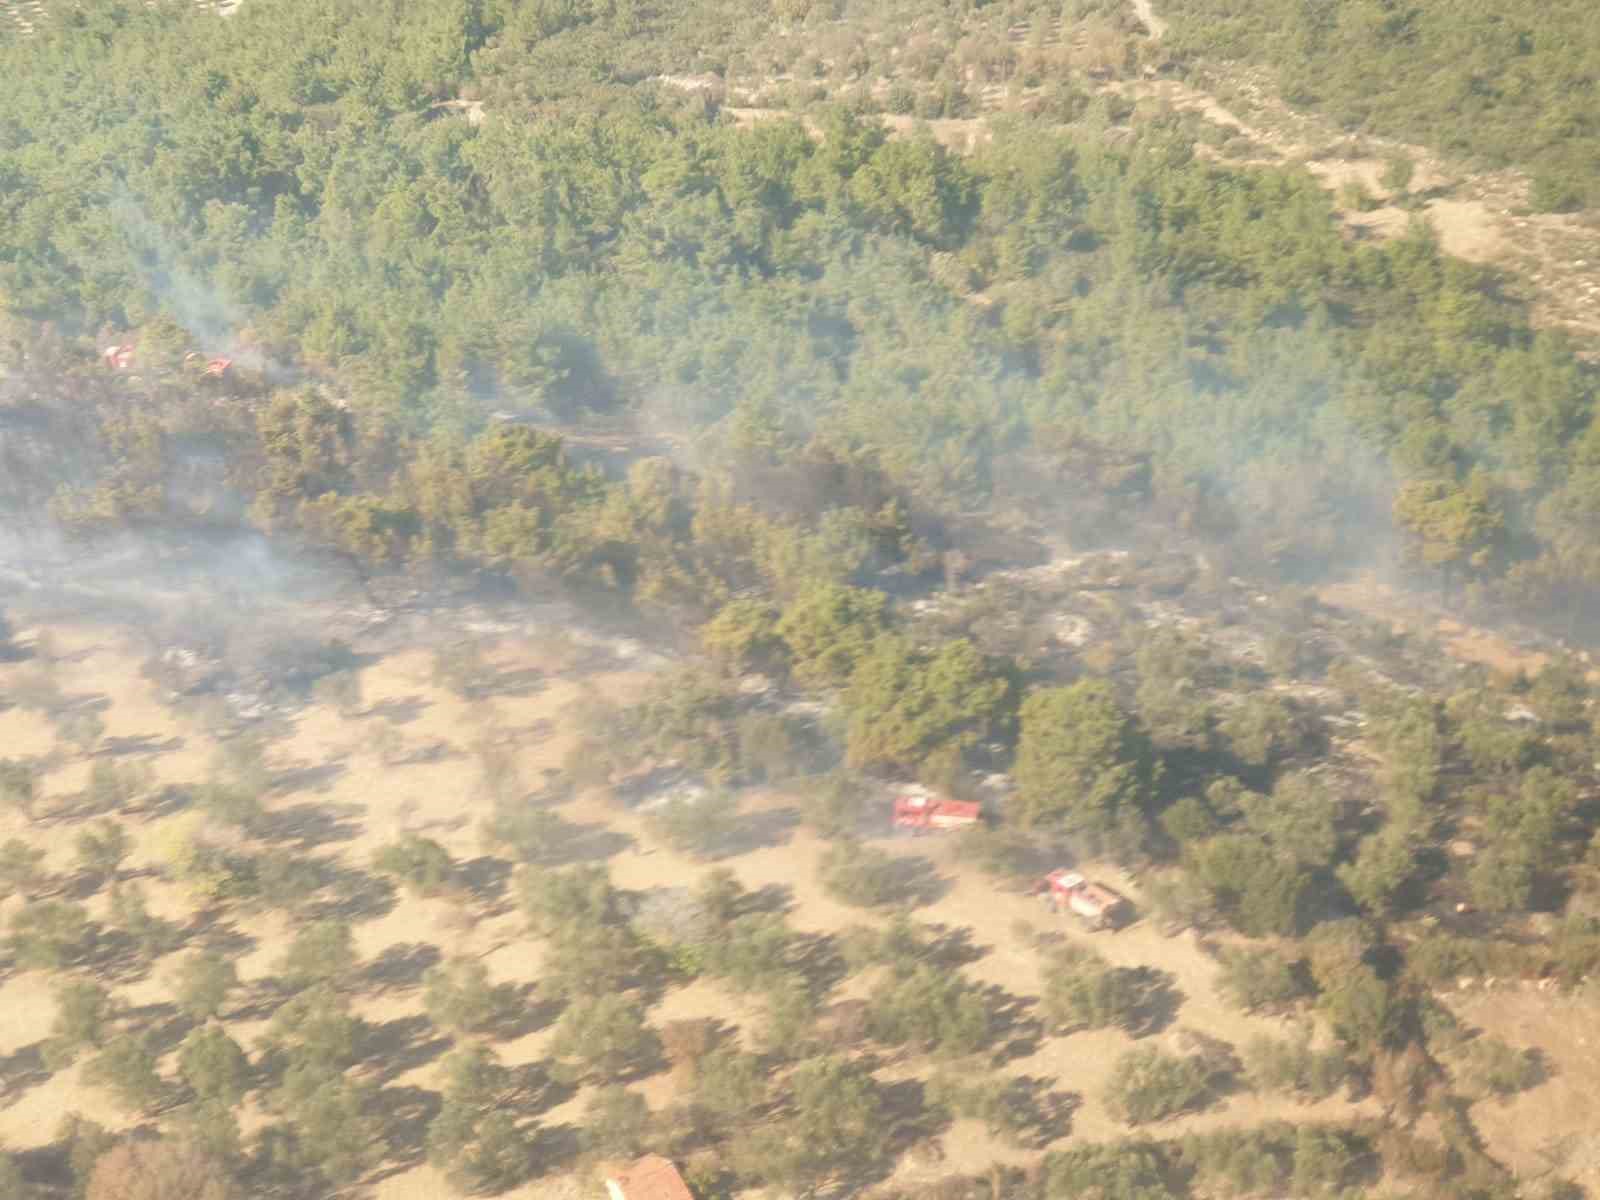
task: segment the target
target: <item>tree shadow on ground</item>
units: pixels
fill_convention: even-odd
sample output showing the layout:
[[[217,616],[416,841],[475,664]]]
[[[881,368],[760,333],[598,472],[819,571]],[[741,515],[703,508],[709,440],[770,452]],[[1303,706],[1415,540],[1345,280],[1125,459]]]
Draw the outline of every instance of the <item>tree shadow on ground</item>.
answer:
[[[937,965],[955,969],[982,959],[990,953],[990,947],[977,945],[972,941],[972,930],[965,926],[950,926],[942,924],[929,924],[926,928],[934,935],[928,945],[927,957],[929,961]]]
[[[452,1038],[440,1034],[426,1015],[413,1014],[408,1016],[370,1025],[361,1042],[361,1062],[376,1065],[375,1083],[383,1085],[404,1074],[432,1062],[452,1046]]]
[[[1071,1134],[1073,1117],[1083,1102],[1082,1094],[1053,1087],[1055,1079],[1039,1076],[1019,1075],[1007,1084],[1012,1093],[1018,1117],[1017,1141],[1026,1148],[1040,1149]]]
[[[287,794],[303,791],[325,792],[334,780],[346,773],[347,767],[343,761],[330,761],[319,764],[310,764],[291,767],[274,772],[270,781],[271,788],[277,792]]]
[[[550,1026],[567,1005],[558,997],[541,993],[537,985],[533,983],[517,984],[517,1006],[511,1016],[493,1023],[483,1030],[485,1036],[497,1041],[515,1040]]]
[[[797,808],[787,807],[776,809],[767,809],[740,815],[734,828],[717,848],[717,858],[735,857],[762,849],[773,848],[789,843],[800,822],[800,813]]]
[[[289,842],[301,849],[312,849],[329,843],[352,841],[361,835],[361,825],[346,818],[363,815],[362,807],[348,804],[335,806],[306,802],[263,814],[257,834],[263,840],[277,843]]]
[[[556,1078],[541,1061],[512,1067],[517,1099],[516,1108],[521,1114],[536,1117],[567,1103],[579,1093],[578,1084]]]
[[[485,855],[458,864],[454,870],[455,882],[479,900],[488,904],[496,903],[504,897],[513,871],[513,866],[507,859]]]
[[[953,888],[953,881],[948,877],[940,875],[931,860],[918,856],[895,857],[886,869],[890,903],[907,903],[917,906],[929,905],[943,898]]]
[[[390,1152],[383,1171],[374,1178],[374,1182],[416,1166],[425,1156],[427,1128],[442,1108],[442,1095],[437,1092],[408,1085],[381,1087],[373,1097],[372,1108],[387,1136]]]
[[[126,1015],[132,1028],[137,1029],[157,1056],[163,1055],[178,1046],[195,1026],[195,1021],[171,1002],[161,1002],[127,1010]]]
[[[42,1055],[43,1040],[22,1047],[8,1055],[0,1056],[0,1109],[9,1107],[22,1097],[24,1093],[48,1079],[52,1073],[45,1067]]]
[[[119,757],[131,755],[158,755],[181,749],[187,743],[182,736],[169,735],[164,738],[154,734],[109,737],[102,739],[94,757]]]
[[[888,1124],[887,1152],[891,1159],[897,1159],[913,1145],[932,1137],[949,1124],[947,1114],[926,1102],[926,1083],[917,1079],[908,1079],[879,1085],[879,1109]]]
[[[984,989],[991,1013],[991,1036],[995,1048],[991,1054],[992,1065],[997,1068],[1037,1053],[1048,1033],[1036,1010],[1036,1001],[1030,997],[1017,997],[996,986]]]
[[[1176,986],[1176,976],[1171,972],[1145,965],[1131,968],[1120,968],[1128,973],[1140,994],[1140,999],[1126,1028],[1129,1036],[1138,1039],[1162,1032],[1172,1025],[1185,997]]]
[[[788,915],[795,907],[793,889],[789,884],[769,883],[755,890],[746,892],[740,900],[736,915],[759,914]]]
[[[579,1158],[583,1149],[581,1130],[575,1125],[564,1123],[556,1125],[540,1126],[532,1136],[531,1159],[543,1169],[543,1174],[550,1175],[565,1171]]]
[[[430,943],[395,943],[387,947],[361,971],[361,985],[370,993],[381,995],[417,987],[428,970],[439,963],[442,956],[438,947]]]
[[[332,898],[311,903],[303,911],[308,921],[330,920],[356,922],[380,919],[392,912],[398,902],[398,891],[391,880],[364,872],[345,869],[337,874],[329,886],[333,893]]]
[[[395,725],[409,724],[417,720],[425,709],[431,706],[431,702],[419,695],[412,695],[401,698],[391,698],[370,706],[359,714],[358,719],[380,719]]]
[[[830,933],[797,933],[792,944],[791,966],[803,979],[813,995],[825,995],[846,978],[851,971],[840,950],[837,936]]]

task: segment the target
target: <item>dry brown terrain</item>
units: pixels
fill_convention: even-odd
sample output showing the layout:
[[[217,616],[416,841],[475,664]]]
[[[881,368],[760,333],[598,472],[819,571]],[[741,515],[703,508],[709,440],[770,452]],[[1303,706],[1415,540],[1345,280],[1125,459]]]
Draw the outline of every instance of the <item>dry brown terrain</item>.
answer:
[[[481,855],[476,824],[488,807],[476,794],[476,766],[466,749],[490,732],[513,743],[526,779],[558,766],[573,739],[571,707],[585,688],[625,701],[650,677],[646,670],[605,670],[583,679],[549,673],[528,692],[469,703],[433,685],[426,651],[391,652],[363,670],[365,716],[345,717],[323,706],[306,709],[271,753],[275,768],[304,767],[309,784],[273,800],[275,810],[336,816],[337,831],[315,848],[357,868],[403,830],[425,832],[463,862]],[[1239,1046],[1254,1033],[1283,1031],[1277,1020],[1243,1015],[1217,996],[1214,963],[1189,935],[1168,938],[1146,920],[1112,934],[1090,934],[1049,914],[1019,890],[1006,890],[952,861],[950,842],[934,838],[879,840],[893,854],[925,856],[945,886],[941,896],[917,910],[920,919],[969,932],[981,955],[964,970],[970,978],[1025,1001],[1040,991],[1040,954],[1026,940],[1027,925],[1089,940],[1115,964],[1152,966],[1171,973],[1180,1002],[1161,1039],[1190,1028]],[[1465,1018],[1542,1047],[1556,1068],[1552,1080],[1506,1106],[1479,1105],[1478,1118],[1494,1149],[1530,1171],[1551,1138],[1584,1133],[1594,1116],[1584,1085],[1595,1069],[1577,1002],[1521,993],[1458,998]],[[139,673],[135,646],[104,629],[52,629],[61,660],[56,672],[68,694],[104,697],[106,729],[101,752],[146,758],[167,782],[178,784],[202,780],[215,749],[209,738],[174,718]],[[488,916],[446,899],[419,899],[402,892],[392,912],[354,927],[362,956],[463,953],[483,956],[496,980],[537,982],[541,968],[541,943],[527,936],[514,909]],[[1123,1033],[1102,1031],[1049,1037],[1002,1069],[1077,1098],[1068,1138],[1103,1140],[1127,1131],[1105,1111],[1101,1097],[1113,1063],[1132,1041]],[[792,892],[791,923],[801,932],[830,931],[878,919],[829,898],[816,882],[820,840],[787,821],[781,838],[726,862],[749,889],[779,884]],[[627,841],[607,862],[617,885],[632,890],[684,885],[711,868],[652,843],[639,816],[620,807],[604,792],[590,792],[567,803],[565,817],[608,827]],[[0,1108],[0,1142],[14,1150],[46,1144],[65,1113],[80,1112],[116,1129],[131,1121],[104,1093],[82,1085],[79,1066],[14,1092]],[[1378,1113],[1373,1100],[1354,1105],[1341,1097],[1308,1107],[1240,1092],[1208,1110],[1163,1125],[1161,1135],[1278,1119],[1335,1118]],[[13,971],[0,986],[0,1059],[47,1037],[54,1010],[45,973]],[[15,813],[0,815],[0,839],[21,834],[50,847],[50,866],[67,872],[79,823],[47,815],[81,787],[88,764],[79,756],[48,773],[41,820],[31,828]],[[895,1178],[906,1183],[1038,1156],[990,1137],[979,1122],[962,1120],[944,1133],[942,1165],[903,1161]],[[193,911],[187,895],[159,876],[163,835],[182,815],[150,819],[123,815],[137,843],[127,867],[144,872],[154,908],[179,920]],[[706,981],[669,989],[649,1014],[653,1022],[712,1015],[737,1028],[753,1019],[760,1006]],[[237,961],[244,982],[268,979],[292,929],[282,916],[238,917],[235,929],[249,947]],[[0,714],[0,743],[7,755],[42,755],[58,748],[52,728],[37,715],[14,708]],[[356,1009],[379,1026],[421,1013],[421,989],[413,979],[362,994]],[[430,1200],[447,1192],[439,1173],[424,1164],[386,1175],[369,1192],[383,1200]],[[409,746],[440,743],[446,751],[427,762],[386,766],[372,748],[386,711]],[[175,956],[167,956],[146,978],[113,985],[119,997],[136,1006],[163,1002]],[[491,660],[501,669],[545,670],[540,647],[509,639],[494,646]],[[545,1057],[548,1027],[496,1047],[508,1066]],[[510,1196],[585,1195],[583,1178],[545,1175]],[[437,1090],[440,1053],[385,1084]],[[795,798],[769,791],[745,797],[747,814],[783,815]],[[672,1099],[672,1080],[665,1073],[634,1084],[656,1109]],[[540,1117],[545,1126],[577,1123],[586,1095],[581,1093]],[[916,1057],[892,1059],[882,1078],[927,1077],[932,1064]],[[262,1018],[230,1022],[231,1033],[248,1049],[266,1025]],[[1107,866],[1095,871],[1138,901],[1138,885]],[[107,902],[103,891],[88,902],[98,916]],[[32,667],[0,666],[0,680]]]

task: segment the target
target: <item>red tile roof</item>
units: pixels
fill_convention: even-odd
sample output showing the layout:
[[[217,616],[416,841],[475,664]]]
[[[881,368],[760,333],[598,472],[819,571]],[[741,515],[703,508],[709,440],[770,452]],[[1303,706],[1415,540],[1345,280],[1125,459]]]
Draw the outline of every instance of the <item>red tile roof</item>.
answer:
[[[626,1200],[695,1200],[673,1163],[660,1155],[647,1155],[626,1170],[614,1174],[607,1182],[615,1182]]]

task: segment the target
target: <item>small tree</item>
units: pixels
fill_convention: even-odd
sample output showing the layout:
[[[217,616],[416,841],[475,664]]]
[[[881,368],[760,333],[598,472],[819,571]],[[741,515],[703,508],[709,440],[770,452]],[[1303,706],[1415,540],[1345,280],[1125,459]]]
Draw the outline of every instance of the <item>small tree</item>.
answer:
[[[440,1027],[460,1033],[473,1033],[507,1019],[514,1014],[519,1005],[518,990],[513,984],[490,984],[487,967],[478,959],[457,959],[447,965],[430,969],[424,977],[425,993],[424,1003],[430,1018]]]
[[[19,911],[12,919],[10,943],[18,965],[24,968],[56,969],[80,961],[88,952],[94,940],[95,929],[83,906],[59,901],[38,901]]]
[[[1262,1010],[1278,1011],[1288,1007],[1307,994],[1306,983],[1293,964],[1281,954],[1269,949],[1225,948],[1221,955],[1222,968],[1218,978],[1218,987],[1232,1003],[1247,1012]]]
[[[566,1011],[557,1027],[551,1050],[555,1059],[562,1060],[564,1072],[577,1079],[594,1076],[604,1079],[614,1079],[655,1059],[661,1050],[659,1037],[647,1023],[639,1006],[624,996],[611,994],[576,999]]]
[[[1045,972],[1044,989],[1039,1009],[1049,1025],[1059,1031],[1131,1026],[1137,1019],[1143,996],[1134,972],[1126,968],[1113,967],[1092,951],[1076,949],[1057,954]]]
[[[86,1200],[231,1200],[237,1194],[225,1164],[194,1143],[170,1139],[150,1141],[129,1140],[118,1143],[101,1156],[87,1179]]]
[[[674,849],[697,858],[713,858],[736,830],[738,817],[738,799],[732,793],[714,791],[695,798],[686,797],[673,799],[653,810],[646,819],[646,825],[652,834]]]
[[[321,1066],[302,1066],[291,1070],[279,1097],[292,1122],[295,1165],[316,1169],[331,1186],[338,1187],[351,1183],[383,1159],[382,1128],[371,1111],[373,1091]]]
[[[868,847],[855,839],[835,841],[825,850],[819,861],[818,873],[824,889],[832,896],[846,903],[866,907],[875,907],[892,903],[901,898],[902,890],[894,857],[874,847]]]
[[[86,707],[79,707],[60,713],[55,719],[57,731],[63,739],[85,754],[91,753],[99,743],[105,732],[105,721],[97,710]]]
[[[158,781],[153,767],[144,762],[119,762],[113,759],[104,758],[96,760],[91,770],[87,791],[91,807],[97,812],[120,812],[132,808],[137,800],[154,790]]]
[[[819,836],[830,839],[853,837],[857,835],[866,808],[867,786],[862,780],[846,772],[835,771],[805,787],[802,802],[802,818]]]
[[[15,893],[31,899],[42,881],[43,877],[40,866],[46,852],[41,848],[35,848],[16,838],[11,838],[0,849],[0,900],[5,900]]]
[[[60,1071],[70,1065],[83,1047],[99,1047],[104,1042],[112,1009],[111,997],[104,988],[90,981],[73,980],[62,983],[55,990],[57,1012],[50,1040],[43,1046],[43,1055],[47,1068]]]
[[[13,1197],[17,1200],[27,1200],[33,1194],[25,1180],[20,1167],[11,1155],[0,1151],[0,1196]]]
[[[488,1048],[473,1044],[451,1055],[444,1063],[446,1082],[442,1107],[427,1131],[428,1158],[464,1190],[502,1190],[523,1180],[531,1167],[531,1146],[504,1105],[513,1090],[511,1074]]]
[[[362,707],[362,683],[359,671],[352,669],[330,672],[317,680],[313,687],[313,696],[318,702],[333,707],[342,715],[348,717],[359,715]]]
[[[143,889],[139,884],[114,885],[111,896],[111,916],[114,926],[125,932],[133,941],[138,954],[146,961],[175,949],[182,941],[183,934],[178,926],[149,912]]]
[[[149,1112],[156,1108],[166,1096],[166,1089],[157,1070],[157,1059],[146,1040],[131,1034],[123,1034],[110,1041],[101,1053],[85,1066],[84,1079],[92,1085],[102,1087],[112,1092],[124,1107],[137,1112]]]
[[[17,759],[0,759],[0,802],[20,812],[31,822],[35,816],[35,804],[37,797],[37,770],[32,764]]]
[[[57,1125],[53,1142],[65,1148],[68,1171],[73,1182],[73,1195],[80,1200],[85,1196],[96,1162],[118,1143],[118,1138],[102,1126],[75,1113],[68,1113]]]
[[[202,1101],[216,1101],[229,1108],[238,1104],[248,1090],[250,1070],[248,1061],[241,1047],[221,1027],[210,1025],[193,1031],[181,1045],[178,1057],[179,1070],[183,1079]]]
[[[1147,1124],[1201,1107],[1211,1089],[1211,1071],[1198,1056],[1175,1056],[1151,1045],[1128,1051],[1119,1059],[1105,1094],[1106,1106],[1115,1116],[1129,1124]]]
[[[357,954],[349,924],[326,919],[306,927],[295,938],[278,967],[278,973],[283,982],[292,989],[306,988],[314,984],[336,984],[350,973],[357,960]]]
[[[724,980],[737,991],[747,992],[759,989],[781,974],[788,962],[793,936],[783,918],[777,914],[751,913],[734,919],[721,933],[712,935],[702,947],[704,969],[710,974]]]
[[[99,881],[113,879],[130,849],[130,840],[121,823],[111,820],[101,820],[93,828],[82,831],[77,840],[77,851],[80,867],[84,872]]]
[[[592,1094],[584,1110],[582,1125],[584,1146],[589,1152],[608,1158],[631,1158],[639,1152],[650,1117],[650,1109],[644,1097],[619,1085],[612,1084],[600,1088]]]
[[[694,1079],[694,1097],[696,1102],[715,1118],[726,1125],[750,1118],[764,1107],[768,1099],[768,1078],[758,1057],[726,1047],[706,1055],[697,1063]]]
[[[745,1147],[748,1170],[786,1191],[809,1196],[831,1181],[857,1177],[881,1156],[887,1141],[876,1081],[860,1066],[842,1058],[814,1059],[798,1067],[792,1078],[792,1115],[781,1123],[757,1130]]]
[[[309,1066],[324,1070],[342,1070],[357,1061],[367,1030],[366,1022],[351,1014],[347,1000],[325,984],[309,988],[282,1005],[274,1015],[262,1048],[270,1053],[286,1057],[291,1066]]]
[[[878,989],[869,1003],[867,1018],[869,1032],[877,1040],[890,1044],[914,1043],[948,1055],[969,1054],[981,1048],[988,1040],[991,1027],[991,1006],[976,988],[951,971],[924,963],[898,982]]]
[[[377,871],[397,877],[411,890],[418,895],[434,895],[443,889],[451,879],[454,865],[448,851],[435,840],[413,834],[406,834],[397,841],[378,852],[374,858],[374,866]]]
[[[195,789],[194,801],[197,808],[219,822],[237,827],[248,832],[258,828],[264,816],[260,792],[245,782],[213,779]]]
[[[199,951],[186,958],[177,971],[175,981],[175,999],[180,1010],[197,1022],[221,1015],[225,1008],[229,992],[238,985],[237,970],[232,960],[210,951]]]

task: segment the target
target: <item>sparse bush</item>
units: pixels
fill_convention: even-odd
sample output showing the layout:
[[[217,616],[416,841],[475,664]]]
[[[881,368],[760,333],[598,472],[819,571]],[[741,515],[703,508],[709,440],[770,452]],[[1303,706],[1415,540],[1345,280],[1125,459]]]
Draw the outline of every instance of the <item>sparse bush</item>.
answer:
[[[113,878],[131,847],[126,831],[120,823],[112,820],[102,820],[93,828],[84,830],[79,834],[76,845],[80,869],[98,880]]]
[[[730,1047],[707,1054],[697,1063],[694,1079],[694,1100],[724,1126],[751,1120],[767,1102],[768,1078],[758,1057]]]
[[[28,905],[15,914],[11,923],[10,944],[18,965],[24,968],[56,969],[81,961],[89,952],[95,941],[96,928],[81,905],[58,901],[38,901]]]
[[[504,983],[498,985],[490,984],[487,967],[478,959],[457,959],[444,966],[432,968],[424,976],[424,1003],[430,1018],[442,1028],[462,1033],[474,1033],[511,1017],[519,1006],[518,989],[514,984]]]
[[[832,839],[856,836],[865,810],[868,785],[859,778],[844,772],[833,772],[804,786],[801,806],[803,819],[819,836]]]
[[[1122,1121],[1134,1125],[1156,1122],[1203,1106],[1211,1088],[1211,1072],[1198,1056],[1175,1056],[1151,1045],[1126,1052],[1118,1061],[1105,1094],[1107,1108]]]
[[[1134,970],[1112,966],[1097,954],[1087,949],[1073,948],[1056,953],[1045,971],[1040,1013],[1051,1027],[1059,1031],[1113,1027],[1128,1028],[1137,1022],[1144,999],[1144,991]]]
[[[126,1140],[112,1146],[100,1155],[87,1179],[86,1200],[231,1200],[238,1194],[226,1165],[192,1142],[164,1138],[156,1141]]]
[[[20,893],[25,899],[31,899],[43,880],[43,874],[39,867],[46,853],[42,848],[35,848],[19,839],[11,838],[0,849],[0,900],[8,899],[12,895]]]
[[[260,793],[241,782],[231,782],[219,779],[213,779],[196,787],[193,798],[197,808],[216,821],[248,831],[258,828],[264,815]]]
[[[108,758],[96,759],[91,770],[87,790],[90,805],[95,812],[122,812],[133,808],[136,802],[156,788],[157,782],[155,771],[148,763],[139,761],[123,762]]]
[[[452,1054],[444,1063],[446,1082],[443,1107],[428,1127],[427,1148],[429,1160],[446,1172],[457,1185],[465,1190],[496,1190],[515,1185],[525,1177],[531,1165],[529,1140],[522,1134],[506,1104],[514,1091],[512,1075],[489,1049],[472,1044]]]
[[[112,1092],[122,1106],[135,1112],[149,1112],[159,1105],[166,1095],[167,1090],[157,1070],[157,1059],[145,1038],[131,1034],[122,1034],[108,1042],[100,1054],[89,1062],[84,1069],[84,1080],[94,1086],[102,1087]]]
[[[249,1064],[241,1047],[220,1026],[208,1025],[192,1031],[180,1047],[178,1057],[179,1072],[183,1079],[202,1101],[213,1101],[230,1108],[238,1104],[248,1090],[250,1071]]]
[[[780,915],[752,913],[734,919],[720,932],[709,937],[701,947],[703,967],[706,972],[723,980],[737,991],[747,992],[759,989],[781,974],[786,968],[794,935]]]
[[[1218,987],[1231,1002],[1248,1013],[1263,1010],[1280,1011],[1308,994],[1306,984],[1293,964],[1279,952],[1264,948],[1256,949],[1229,947],[1222,951]]]
[[[143,888],[138,883],[115,885],[110,896],[110,915],[112,925],[128,935],[141,959],[147,961],[176,949],[183,939],[182,930],[174,923],[152,914],[148,909]]]
[[[524,801],[517,800],[497,806],[496,812],[481,825],[482,838],[486,848],[506,848],[521,863],[553,865],[559,862],[579,833],[578,827],[550,809],[538,807]]]
[[[1470,1094],[1508,1096],[1535,1086],[1544,1079],[1544,1068],[1537,1052],[1517,1049],[1496,1038],[1480,1036],[1464,1043],[1459,1052],[1453,1056],[1458,1077]]]
[[[313,687],[313,696],[320,703],[333,707],[342,715],[349,717],[360,713],[362,705],[362,689],[360,672],[352,669],[333,672],[317,680]]]
[[[328,1184],[339,1187],[353,1182],[382,1159],[384,1152],[381,1126],[371,1110],[374,1088],[356,1083],[324,1067],[307,1065],[292,1068],[275,1100],[288,1115],[292,1126],[276,1136],[288,1135],[289,1161],[297,1172],[315,1169]]]
[[[992,1019],[991,1003],[977,988],[953,972],[924,963],[898,982],[877,989],[868,1004],[867,1029],[874,1039],[887,1044],[913,1043],[946,1055],[969,1054],[981,1048],[990,1038]]]
[[[455,866],[447,850],[435,840],[413,834],[407,834],[375,854],[373,864],[377,872],[395,876],[417,895],[436,895],[449,883]]]
[[[240,891],[252,905],[272,910],[296,912],[313,903],[326,882],[326,867],[321,861],[294,852],[286,848],[271,847],[248,859],[235,859]]]
[[[1350,1069],[1344,1052],[1336,1046],[1320,1051],[1311,1047],[1309,1029],[1303,1029],[1290,1040],[1275,1039],[1264,1035],[1253,1038],[1246,1044],[1242,1056],[1244,1072],[1253,1089],[1270,1093],[1288,1093],[1307,1101],[1324,1099],[1333,1094],[1347,1081]]]
[[[73,979],[55,988],[57,1010],[51,1037],[44,1045],[42,1052],[46,1066],[53,1071],[59,1071],[71,1065],[79,1051],[86,1047],[100,1047],[104,1042],[112,1011],[112,1002],[108,992],[96,983]]]
[[[56,729],[61,738],[77,748],[82,753],[90,753],[99,743],[105,732],[105,721],[98,711],[84,706],[59,713],[55,718]]]
[[[846,903],[866,907],[884,906],[904,897],[895,858],[883,851],[850,839],[836,841],[825,850],[819,862],[819,877],[827,894]]]
[[[321,921],[304,928],[297,934],[277,968],[277,975],[287,987],[297,990],[317,984],[335,984],[350,973],[358,958],[349,924],[337,921]]]
[[[30,763],[14,759],[2,759],[0,763],[0,802],[18,811],[31,822],[35,816],[35,804],[37,797],[37,769]]]
[[[585,1148],[590,1152],[609,1158],[631,1158],[639,1152],[650,1117],[649,1107],[643,1096],[614,1084],[599,1088],[591,1096],[585,1107],[581,1124]]]
[[[214,952],[202,951],[188,956],[179,967],[175,977],[175,1002],[185,1014],[197,1022],[221,1015],[225,1010],[229,992],[238,985],[237,971],[232,960]]]
[[[578,1079],[593,1076],[603,1079],[614,1079],[649,1063],[660,1055],[660,1038],[647,1023],[639,1006],[624,996],[612,994],[582,997],[573,1001],[558,1024],[551,1046],[552,1056],[560,1061],[566,1074]]]
[[[726,844],[738,826],[738,799],[733,794],[717,790],[693,798],[687,797],[671,799],[652,811],[646,819],[646,825],[652,834],[676,850],[701,859],[714,857]]]
[[[1379,182],[1387,191],[1398,196],[1403,196],[1408,192],[1415,173],[1415,163],[1409,156],[1396,154],[1387,159]]]

